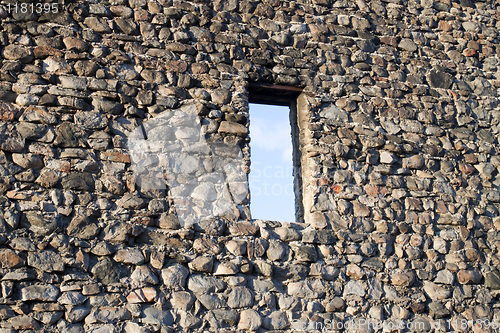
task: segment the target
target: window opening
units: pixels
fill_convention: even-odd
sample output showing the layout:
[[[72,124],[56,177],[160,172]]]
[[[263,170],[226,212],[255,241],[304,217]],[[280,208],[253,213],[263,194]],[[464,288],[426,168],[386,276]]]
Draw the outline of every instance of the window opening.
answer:
[[[261,219],[285,222],[303,222],[302,187],[300,143],[297,116],[297,98],[302,90],[302,88],[261,84],[250,84],[249,88],[250,154],[250,172],[249,177],[250,199],[250,211],[253,219]]]
[[[251,171],[249,176],[250,194],[250,207],[252,218],[291,222],[295,222],[295,199],[293,170],[291,126],[289,119],[290,108],[283,106],[276,106],[260,104],[250,104],[250,123]]]

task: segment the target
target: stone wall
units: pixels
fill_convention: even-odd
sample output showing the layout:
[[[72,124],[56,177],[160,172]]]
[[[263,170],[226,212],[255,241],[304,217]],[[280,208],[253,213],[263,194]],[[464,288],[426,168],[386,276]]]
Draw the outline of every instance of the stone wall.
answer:
[[[50,13],[21,13],[21,2],[2,0],[0,8],[0,267],[0,332],[152,332],[261,330],[291,331],[309,322],[318,327],[341,327],[354,322],[413,324],[416,330],[429,331],[439,323],[444,331],[472,331],[464,326],[498,319],[500,201],[498,77],[500,1],[398,0],[203,1],[157,0],[65,1]],[[253,82],[304,88],[297,102],[301,142],[304,219],[300,224],[251,220],[246,175],[249,170],[248,85]],[[195,146],[199,149],[172,167],[184,171],[162,177],[156,158],[167,153],[133,156],[129,138],[138,128],[146,131],[135,138],[167,148],[194,136],[196,145],[178,146],[179,151]],[[164,133],[153,135],[155,124],[171,119],[184,130],[167,140]],[[205,172],[222,177],[222,188],[212,188]],[[193,176],[199,186],[186,196],[186,178]],[[352,331],[382,332],[382,328],[365,325]],[[183,206],[182,196],[193,201]],[[191,131],[195,123],[201,136]]]

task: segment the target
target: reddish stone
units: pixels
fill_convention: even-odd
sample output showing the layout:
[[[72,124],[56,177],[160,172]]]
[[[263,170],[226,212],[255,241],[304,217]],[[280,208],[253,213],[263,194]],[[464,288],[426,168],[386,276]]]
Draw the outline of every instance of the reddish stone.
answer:
[[[463,55],[467,57],[473,57],[477,55],[477,54],[476,50],[469,48],[468,48],[463,51]]]
[[[65,45],[68,50],[83,52],[87,50],[89,46],[85,41],[79,38],[73,37],[64,37],[63,41]]]
[[[8,191],[6,194],[7,198],[17,200],[26,200],[30,197],[24,193],[22,193],[18,192],[14,190],[12,191]]]
[[[166,240],[165,244],[167,248],[178,249],[185,250],[188,248],[188,244],[187,244],[181,240],[173,237],[168,237]]]
[[[193,74],[203,74],[208,73],[209,69],[209,67],[207,64],[203,63],[195,63],[191,65],[191,69]]]
[[[151,21],[152,16],[151,15],[147,10],[141,9],[137,9],[134,13],[134,20],[137,21]]]
[[[378,196],[379,192],[379,187],[377,186],[366,185],[365,188],[366,193],[371,196],[376,197]]]
[[[219,132],[223,133],[234,134],[238,136],[246,136],[248,133],[248,128],[247,128],[243,125],[235,122],[223,121],[222,121],[219,128]]]
[[[464,154],[464,159],[466,163],[470,163],[473,164],[478,163],[478,159],[476,155],[471,153],[472,154]]]
[[[0,101],[0,121],[8,122],[10,121],[17,120],[21,114],[23,109],[15,104]]]
[[[193,248],[196,252],[216,255],[222,252],[223,248],[221,244],[211,239],[207,238],[199,238],[195,240],[193,244]]]
[[[84,252],[80,249],[79,249],[76,254],[75,263],[80,264],[80,266],[87,270],[89,265],[89,254]]]
[[[459,170],[463,173],[467,175],[469,175],[474,174],[477,170],[476,168],[471,165],[467,163],[459,163]]]
[[[480,272],[479,271],[471,270],[461,270],[457,273],[457,277],[460,284],[478,284],[480,281],[482,276]]]
[[[179,60],[173,60],[171,61],[166,61],[164,64],[165,71],[166,70],[171,71],[179,73],[182,73],[186,71],[188,67],[187,63],[183,61]]]
[[[157,296],[157,292],[154,288],[146,287],[147,288],[138,289],[131,292],[127,297],[127,301],[130,303],[146,303],[153,302],[155,301]]]
[[[440,214],[446,214],[450,212],[448,210],[445,203],[441,200],[440,200],[438,201],[437,202],[437,207],[436,212],[438,212]]]
[[[438,24],[438,30],[449,32],[452,31],[453,28],[452,27],[449,23],[443,20],[441,20]]]
[[[13,251],[8,249],[0,249],[0,267],[5,268],[12,268],[22,266],[24,265],[24,260],[18,255]]]
[[[479,252],[475,249],[473,248],[469,248],[465,250],[465,254],[467,259],[472,262],[479,262],[481,258],[481,256]]]
[[[403,273],[396,273],[391,276],[391,281],[393,285],[398,286],[403,286],[407,287],[412,285],[415,279],[415,276],[413,272],[407,272]]]
[[[69,172],[71,168],[71,165],[69,161],[63,160],[55,160],[55,159],[49,161],[46,166],[48,169],[65,172]]]
[[[358,265],[352,264],[348,264],[346,270],[346,275],[350,277],[350,278],[354,280],[358,280],[362,279],[365,275],[364,271]]]
[[[249,222],[241,222],[241,221],[235,223],[229,227],[230,234],[233,236],[252,236],[256,234],[259,230],[258,226]]]
[[[410,306],[410,307],[413,313],[423,313],[425,309],[425,303],[415,303]]]
[[[115,162],[130,163],[130,156],[127,154],[117,151],[107,151],[101,153],[101,159],[110,161]]]
[[[258,16],[263,16],[268,18],[271,19],[274,17],[275,13],[274,9],[270,6],[266,4],[262,3],[259,3],[256,8],[254,14]]]
[[[170,43],[165,45],[164,49],[171,52],[180,53],[191,53],[195,52],[194,48],[192,46],[183,44],[181,43],[173,42],[175,43]]]
[[[154,226],[154,221],[151,217],[145,216],[140,216],[132,218],[131,222],[133,223],[140,224],[150,227]]]
[[[61,311],[65,311],[65,307],[59,304],[55,303],[38,303],[33,305],[33,311],[38,312],[46,312]]]
[[[343,187],[340,185],[334,185],[332,188],[334,192],[338,194],[339,193],[343,190]]]
[[[61,56],[63,55],[61,51],[52,47],[48,46],[38,46],[34,48],[34,54],[35,58],[43,59],[49,56]]]
[[[323,186],[328,185],[329,181],[327,178],[322,178],[318,179],[317,183],[319,186]]]
[[[384,44],[391,45],[389,46],[397,47],[398,44],[397,39],[396,37],[384,36],[380,38],[380,41]]]

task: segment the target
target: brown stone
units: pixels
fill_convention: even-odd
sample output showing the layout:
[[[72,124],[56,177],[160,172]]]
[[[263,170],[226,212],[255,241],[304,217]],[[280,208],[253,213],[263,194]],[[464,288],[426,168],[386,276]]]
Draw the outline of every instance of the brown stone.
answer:
[[[188,65],[186,62],[179,60],[169,60],[171,61],[166,61],[163,63],[163,67],[168,71],[174,71],[172,72],[182,73],[186,71],[188,67]]]
[[[104,151],[106,152],[101,152],[101,159],[104,160],[115,162],[130,163],[130,157],[128,154],[120,152],[121,151]]]
[[[480,281],[482,277],[481,273],[479,271],[471,270],[461,270],[457,272],[457,277],[460,284],[478,284]]]
[[[199,238],[195,240],[193,244],[193,248],[196,252],[209,254],[216,255],[222,252],[223,250],[223,245],[218,242],[210,238]]]
[[[151,15],[147,10],[142,9],[138,9],[134,11],[134,21],[151,21],[152,16]]]
[[[15,252],[11,250],[7,249],[0,249],[0,266],[3,268],[13,268],[23,266],[25,263],[24,259],[23,259]]]
[[[42,59],[43,59],[49,56],[62,56],[62,52],[55,48],[48,46],[36,46],[33,51],[35,58]]]
[[[258,226],[252,223],[248,222],[238,221],[239,222],[232,224],[234,225],[229,226],[229,231],[232,236],[252,236],[256,234],[259,230]]]
[[[31,317],[30,317],[26,315],[20,315],[9,319],[8,324],[10,326],[15,330],[39,330],[40,328],[40,323]]]
[[[469,48],[468,48],[463,51],[463,55],[467,57],[473,57],[477,55],[477,54],[476,50]]]
[[[438,24],[438,30],[445,31],[445,32],[449,32],[453,30],[452,26],[446,21],[444,20],[440,20]]]
[[[143,263],[144,263],[145,259],[141,251],[137,249],[129,248],[131,249],[125,249],[118,251],[114,257],[115,261],[127,264],[139,265]]]
[[[40,172],[40,176],[34,182],[46,188],[50,188],[54,186],[59,182],[60,178],[60,174],[56,171],[45,168]]]
[[[10,44],[5,47],[3,51],[3,55],[5,59],[12,60],[18,60],[24,63],[28,63],[32,61],[34,57],[33,56],[33,52],[31,47],[25,47],[27,46],[12,44]]]
[[[399,273],[395,273],[391,275],[391,281],[393,285],[398,286],[408,287],[412,285],[413,284],[415,279],[415,275],[414,273],[410,271],[410,272]]]
[[[153,288],[149,287],[145,287],[145,288],[135,290],[130,293],[127,297],[127,301],[130,303],[147,303],[154,302],[156,299],[157,295],[157,291]]]
[[[6,122],[10,122],[11,121],[16,120],[21,116],[22,112],[22,108],[15,104],[0,101],[0,121]]]
[[[478,171],[477,170],[475,167],[467,163],[459,163],[459,170],[463,173],[467,175],[469,175],[473,174]]]
[[[24,139],[16,137],[7,136],[7,137],[0,135],[0,149],[6,152],[21,152],[24,148],[24,143],[25,145]]]

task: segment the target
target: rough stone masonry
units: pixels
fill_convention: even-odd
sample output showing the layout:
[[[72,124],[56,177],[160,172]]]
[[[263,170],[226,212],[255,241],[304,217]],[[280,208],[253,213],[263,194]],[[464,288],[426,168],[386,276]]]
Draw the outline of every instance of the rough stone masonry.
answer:
[[[499,59],[500,1],[444,0],[212,0],[119,0],[61,1],[55,6],[39,7],[17,0],[1,0],[0,5],[0,332],[205,332],[321,330],[363,332],[386,332],[397,326],[400,331],[492,332],[500,319],[500,226]],[[153,128],[155,119],[179,110],[196,115],[209,151],[199,145],[200,153],[240,160],[223,191],[233,199],[223,214],[188,225],[180,223],[168,176],[163,187],[150,186],[152,175],[134,173],[127,137],[138,127]],[[249,85],[255,83],[304,88],[297,100],[304,216],[299,223],[251,220],[247,176],[250,169]],[[194,197],[201,208],[215,194],[206,178]],[[194,174],[188,158],[175,167]],[[178,131],[173,141],[190,136],[189,131]]]

